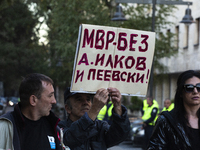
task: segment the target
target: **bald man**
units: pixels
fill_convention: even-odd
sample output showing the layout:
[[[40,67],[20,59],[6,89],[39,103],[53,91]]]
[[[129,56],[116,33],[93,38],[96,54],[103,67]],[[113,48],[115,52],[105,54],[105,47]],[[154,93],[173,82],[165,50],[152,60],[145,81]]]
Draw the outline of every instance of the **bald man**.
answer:
[[[171,103],[171,100],[167,98],[164,102],[164,107],[162,111],[171,111],[174,107],[174,103]]]

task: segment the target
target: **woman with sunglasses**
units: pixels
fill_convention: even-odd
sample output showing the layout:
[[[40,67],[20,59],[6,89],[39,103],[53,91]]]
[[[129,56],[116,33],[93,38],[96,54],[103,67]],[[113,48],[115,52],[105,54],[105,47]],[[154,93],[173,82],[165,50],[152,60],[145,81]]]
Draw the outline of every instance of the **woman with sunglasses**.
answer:
[[[200,148],[200,111],[200,73],[192,70],[189,70],[182,73],[179,77],[177,81],[177,89],[175,95],[175,106],[173,110],[169,112],[166,111],[161,113],[160,117],[158,118],[152,135],[149,142],[148,150],[199,150]]]

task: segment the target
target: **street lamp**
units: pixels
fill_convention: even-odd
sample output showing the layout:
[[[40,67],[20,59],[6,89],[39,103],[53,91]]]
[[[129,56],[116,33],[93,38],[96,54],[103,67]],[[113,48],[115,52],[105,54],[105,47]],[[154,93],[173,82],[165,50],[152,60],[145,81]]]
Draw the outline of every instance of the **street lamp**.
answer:
[[[185,15],[180,23],[183,23],[189,26],[191,23],[194,23],[193,18],[191,15],[191,9],[189,8],[189,4],[188,7],[185,12]]]
[[[152,4],[152,24],[151,31],[154,32],[155,32],[155,16],[156,4],[160,4],[173,5],[188,5],[188,8],[186,9],[186,13],[181,22],[187,25],[189,25],[194,22],[192,17],[191,14],[191,8],[190,10],[189,5],[192,5],[192,2],[186,2],[181,0],[177,1],[163,0],[115,0],[115,1],[118,5],[116,6],[119,6],[119,3],[129,3],[146,4]],[[150,83],[149,88],[150,96],[153,97],[153,68],[153,64],[152,62],[152,66],[150,78]],[[110,19],[113,21],[123,21],[119,19],[123,19],[121,17],[117,18],[115,15],[114,18]],[[115,12],[115,14],[116,14],[121,12],[122,14],[122,9],[119,10],[121,11],[119,12]],[[119,9],[116,9],[116,11],[118,11]],[[126,20],[124,16],[124,21]]]
[[[114,14],[113,19],[112,17],[111,21],[126,21],[127,20],[124,15],[122,11],[122,8],[119,4],[119,2],[116,7],[116,12]]]

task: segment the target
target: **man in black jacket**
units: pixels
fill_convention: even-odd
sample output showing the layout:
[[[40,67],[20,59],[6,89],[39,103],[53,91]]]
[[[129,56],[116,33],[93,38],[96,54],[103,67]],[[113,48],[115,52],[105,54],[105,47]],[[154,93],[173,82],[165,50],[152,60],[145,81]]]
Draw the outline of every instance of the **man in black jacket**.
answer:
[[[109,147],[116,145],[125,140],[130,130],[130,123],[127,115],[127,111],[125,107],[121,105],[121,95],[118,89],[114,88],[102,89],[104,88],[98,90],[95,95],[92,103],[92,98],[90,94],[82,93],[77,93],[71,92],[68,87],[64,94],[65,104],[65,108],[68,114],[68,118],[66,120],[59,122],[59,126],[64,129],[64,144],[68,146],[72,150],[79,150],[84,149],[82,150],[90,149],[101,150],[105,150]],[[96,118],[98,114],[101,109],[106,103],[109,97],[112,101],[114,106],[112,111],[113,117],[113,122],[111,126],[106,122],[98,120]]]
[[[9,150],[7,149],[22,150],[62,150],[60,139],[59,141],[59,128],[57,131],[57,125],[60,119],[55,116],[51,111],[52,105],[56,103],[54,95],[53,81],[48,77],[42,74],[35,73],[29,75],[24,78],[20,85],[19,92],[20,98],[20,102],[15,106],[14,111],[3,115],[0,118],[0,132],[1,130],[0,139],[0,149],[4,149]]]

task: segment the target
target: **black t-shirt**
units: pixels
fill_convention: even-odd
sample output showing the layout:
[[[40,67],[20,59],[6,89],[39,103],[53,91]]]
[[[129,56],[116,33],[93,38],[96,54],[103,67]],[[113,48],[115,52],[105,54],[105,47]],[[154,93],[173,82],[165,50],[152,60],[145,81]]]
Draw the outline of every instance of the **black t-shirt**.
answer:
[[[37,121],[33,121],[28,119],[25,117],[25,126],[21,134],[20,135],[20,140],[21,150],[56,150],[58,146],[57,144],[56,146],[56,142],[54,130],[51,126],[47,119],[44,117]]]
[[[196,129],[188,127],[188,129],[190,133],[191,137],[190,135],[190,141],[192,148],[192,150],[199,150],[200,148],[200,134],[199,129]]]

